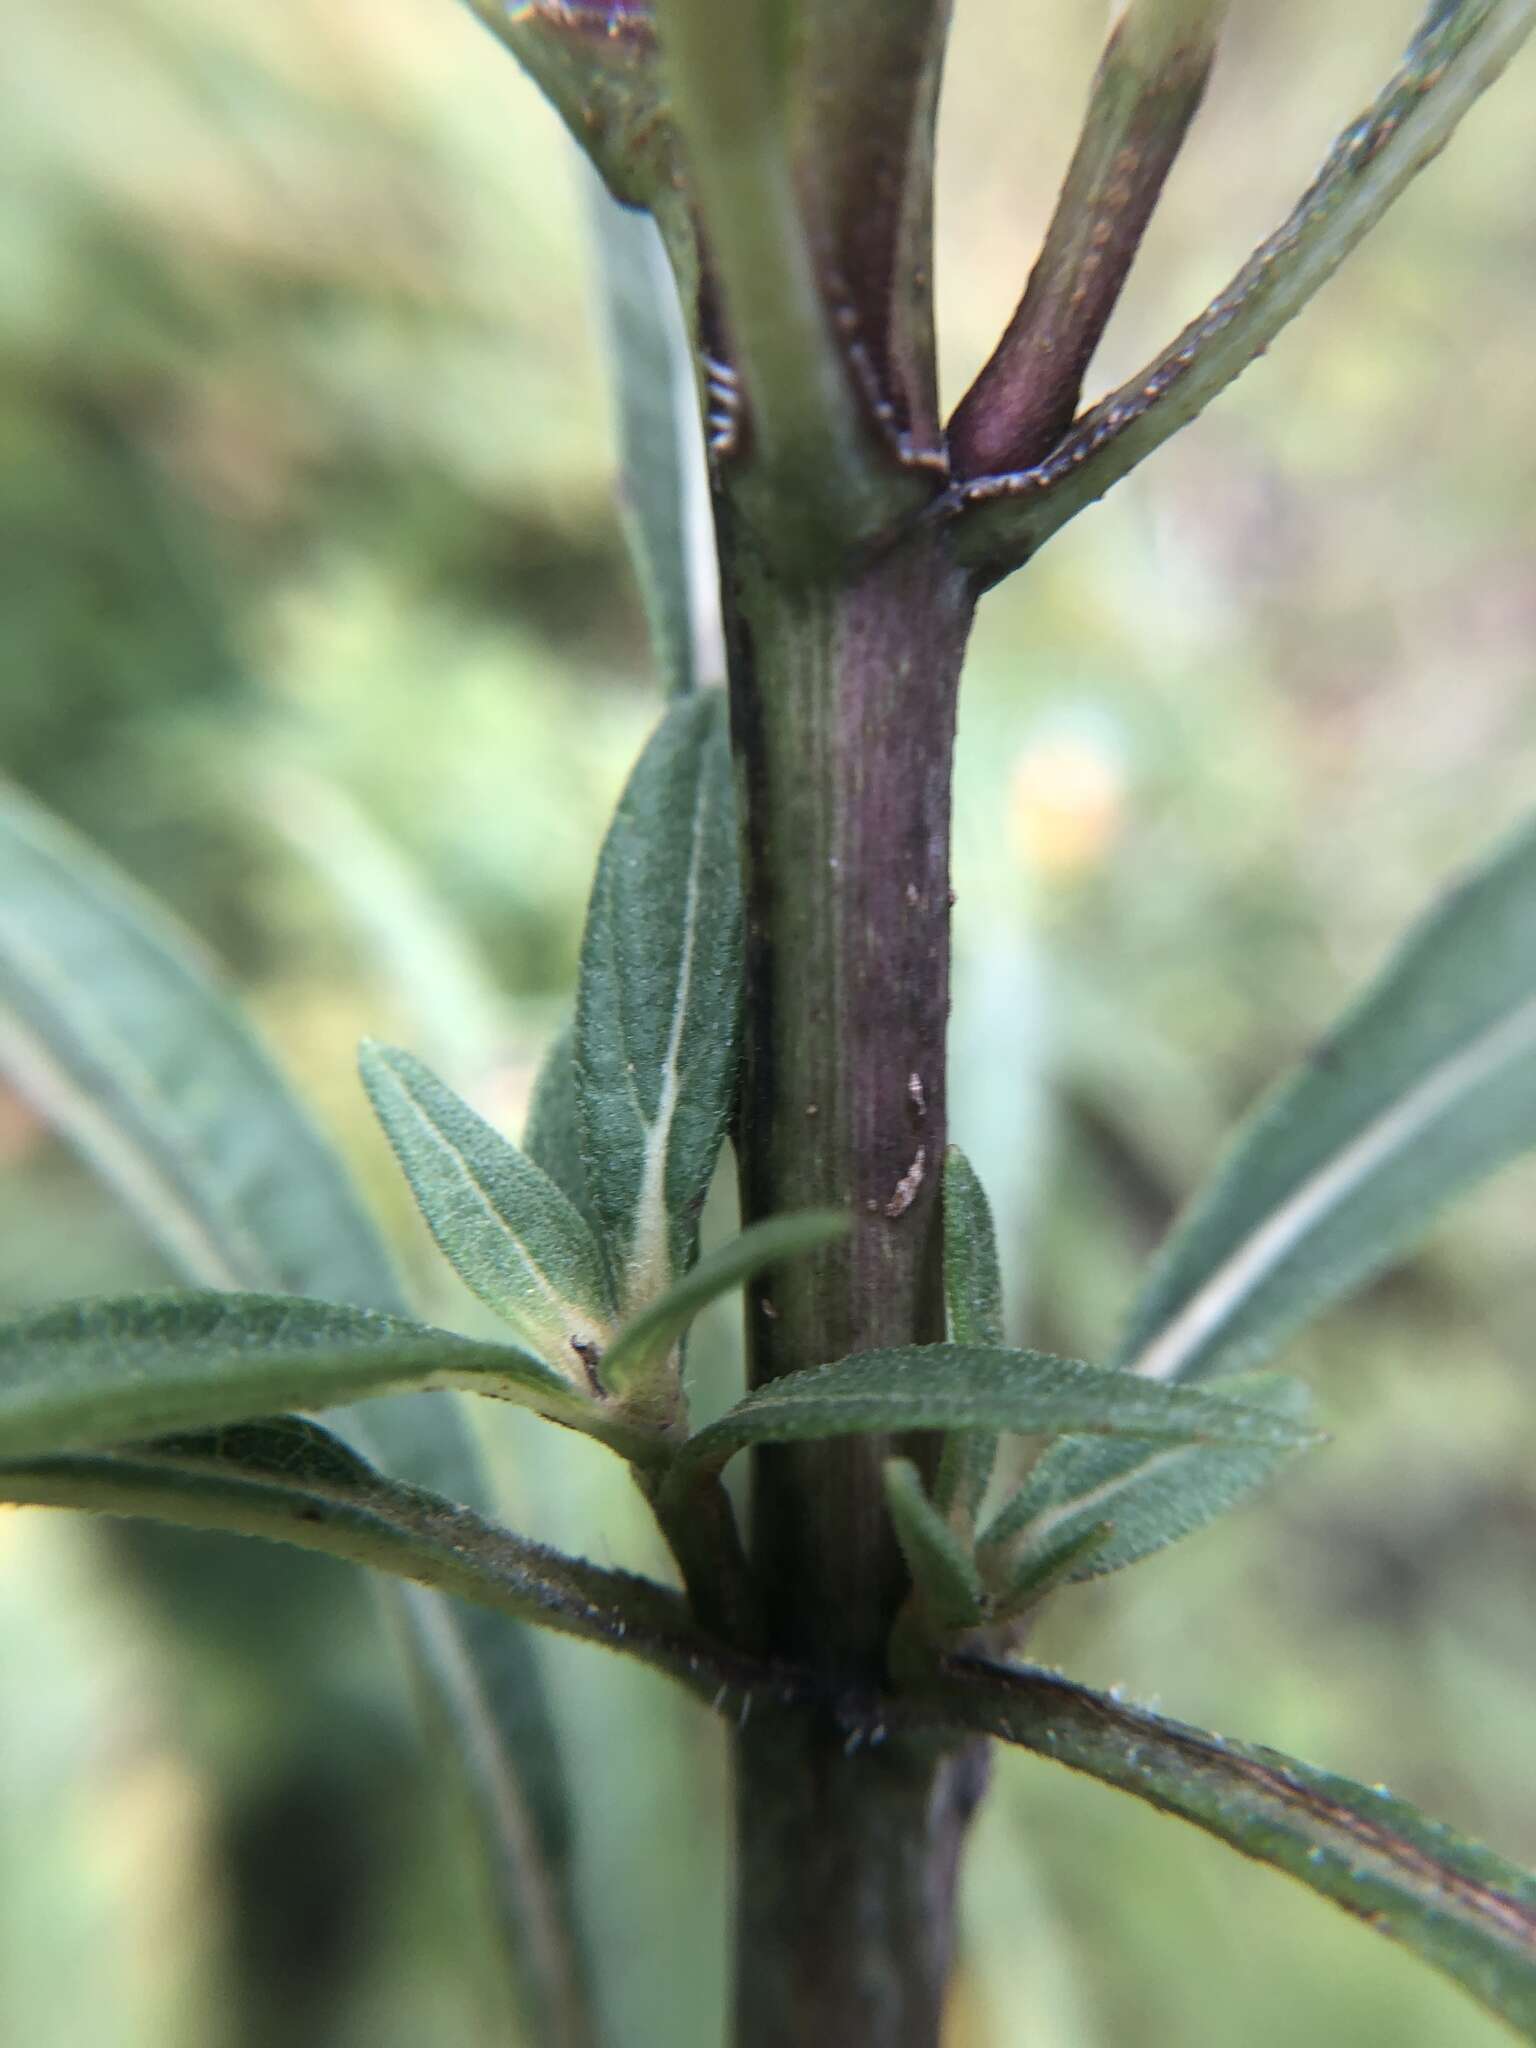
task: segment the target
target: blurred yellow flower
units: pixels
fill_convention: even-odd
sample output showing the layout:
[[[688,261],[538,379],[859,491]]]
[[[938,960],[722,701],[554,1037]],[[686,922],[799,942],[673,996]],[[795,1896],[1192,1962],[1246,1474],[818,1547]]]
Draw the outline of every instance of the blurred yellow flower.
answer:
[[[1085,736],[1058,734],[1031,744],[1020,752],[1011,771],[1007,815],[1010,846],[1018,859],[1046,879],[1071,880],[1103,864],[1119,835],[1125,810],[1125,779],[1122,765],[1110,751]]]

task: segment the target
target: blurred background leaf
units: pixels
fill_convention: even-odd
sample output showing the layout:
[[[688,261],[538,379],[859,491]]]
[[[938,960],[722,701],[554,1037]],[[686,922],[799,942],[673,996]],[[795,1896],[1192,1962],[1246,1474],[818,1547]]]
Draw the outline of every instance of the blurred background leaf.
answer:
[[[9,19],[0,226],[8,289],[0,306],[0,766],[88,831],[213,943],[396,1230],[423,1312],[484,1333],[478,1309],[431,1257],[352,1075],[363,1031],[418,1045],[490,1117],[516,1132],[542,1046],[569,1004],[584,891],[613,800],[657,708],[641,612],[610,492],[612,416],[590,315],[581,187],[558,124],[480,27],[444,0],[218,7],[210,0],[22,0]],[[1080,1357],[1106,1351],[1145,1258],[1256,1092],[1318,1037],[1425,898],[1528,809],[1536,775],[1532,322],[1536,315],[1536,153],[1528,53],[1387,223],[1239,389],[984,605],[963,699],[957,811],[956,1133],[994,1196],[1014,1340]],[[317,1561],[298,1558],[260,1666],[219,1648],[218,1614],[242,1596],[231,1546],[131,1543],[57,1516],[0,1517],[0,2036],[45,2048],[203,2048],[267,1866],[232,1826],[251,1784],[292,1788],[289,1826],[345,1849],[315,1907],[324,2007],[289,1970],[250,2041],[472,2046],[507,2038],[428,1785],[382,1809],[371,1787],[413,1778],[404,1689],[359,1585],[356,1636],[302,1626]],[[1536,1406],[1527,1351],[1536,1307],[1536,1181],[1524,1167],[1457,1211],[1420,1255],[1290,1351],[1336,1439],[1241,1517],[1054,1606],[1034,1648],[1084,1677],[1395,1790],[1518,1858],[1536,1857],[1527,1729],[1536,1682]],[[1179,2048],[1191,2039],[1493,2048],[1497,2024],[1314,1900],[1127,1801],[1021,1756],[1004,1759],[969,1862],[955,2048]],[[541,1645],[582,1809],[575,1848],[615,2044],[718,2039],[725,1929],[723,1744],[713,1726],[648,1673]],[[1095,367],[1090,396],[1133,371],[1237,267],[1393,63],[1417,10],[1410,0],[1236,8],[1208,98]],[[938,216],[945,389],[952,403],[1007,319],[1053,201],[1103,29],[1099,9],[968,0],[948,64]],[[0,1308],[163,1282],[153,1254],[24,1111],[0,1104]],[[617,1463],[501,1414],[488,1419],[516,1525],[609,1562],[665,1569]],[[372,1717],[377,1751],[317,1761],[309,1724],[273,1733],[291,1659]],[[690,1349],[701,1421],[731,1400],[730,1314],[712,1310]],[[169,1600],[210,1650],[181,1662],[160,1617]]]

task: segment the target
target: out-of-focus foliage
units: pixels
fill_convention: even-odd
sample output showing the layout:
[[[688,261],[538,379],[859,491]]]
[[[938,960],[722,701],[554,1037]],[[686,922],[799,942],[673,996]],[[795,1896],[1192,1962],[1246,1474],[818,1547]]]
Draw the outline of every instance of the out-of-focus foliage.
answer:
[[[9,21],[0,185],[0,762],[185,912],[240,973],[260,1017],[361,1166],[422,1275],[421,1310],[481,1333],[480,1310],[435,1274],[352,1075],[361,1032],[404,1038],[511,1129],[574,980],[579,915],[604,824],[656,704],[609,486],[611,429],[586,299],[582,193],[558,126],[488,36],[446,0],[22,2]],[[1264,366],[984,607],[963,697],[958,813],[957,1132],[993,1193],[1015,1342],[1102,1356],[1142,1261],[1241,1109],[1325,1027],[1422,900],[1528,807],[1536,779],[1535,387],[1536,165],[1528,55]],[[296,1559],[261,1669],[230,1645],[166,1662],[168,1604],[209,1633],[243,1589],[238,1547],[129,1540],[42,1515],[3,1515],[0,1541],[0,2038],[46,2047],[205,2044],[234,1967],[275,1967],[227,1936],[265,1869],[252,1813],[332,1844],[339,1918],[316,1926],[317,2007],[292,1963],[250,2042],[472,2045],[496,2036],[496,2006],[423,1796],[380,1812],[371,1788],[413,1783],[404,1697],[363,1596],[350,1631],[301,1627],[327,1567]],[[1536,1687],[1533,1177],[1523,1168],[1455,1215],[1420,1257],[1293,1350],[1336,1437],[1247,1514],[1135,1571],[1063,1598],[1035,1648],[1083,1675],[1392,1787],[1527,1862],[1536,1852],[1526,1733]],[[1093,1785],[1009,1756],[970,1857],[956,2048],[1171,2048],[1190,2040],[1492,2044],[1497,2025],[1321,1904]],[[576,1850],[618,2042],[717,2039],[725,1929],[721,1750],[696,1710],[646,1673],[542,1645],[587,1812]],[[1411,7],[1237,7],[1208,100],[1089,384],[1122,378],[1227,278],[1395,58]],[[958,10],[941,155],[939,278],[950,398],[992,346],[1043,228],[1094,56],[1096,9],[972,0]],[[153,1255],[26,1114],[0,1104],[0,1302],[7,1308],[163,1280]],[[653,1540],[602,1453],[494,1418],[515,1525],[657,1569]],[[305,1741],[340,1698],[371,1741],[317,1768]],[[273,1705],[302,1666],[309,1705],[283,1730]],[[693,1340],[696,1370],[730,1327],[715,1315]],[[643,1852],[653,1882],[613,1882]]]

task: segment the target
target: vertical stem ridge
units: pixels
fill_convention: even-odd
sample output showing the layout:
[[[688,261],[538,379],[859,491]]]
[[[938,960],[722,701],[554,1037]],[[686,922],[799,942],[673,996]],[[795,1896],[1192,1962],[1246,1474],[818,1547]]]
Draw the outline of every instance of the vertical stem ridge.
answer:
[[[789,586],[760,563],[729,499],[721,507],[734,733],[743,800],[747,936],[744,1094],[738,1144],[746,1219],[815,1203],[849,1207],[857,1220],[851,1237],[782,1269],[748,1291],[748,1358],[753,1385],[869,1347],[943,1336],[940,1210],[950,938],[950,781],[957,683],[974,600],[969,582],[930,533],[910,537],[845,580]],[[985,1754],[904,1735],[850,1749],[838,1704],[870,1696],[906,1581],[882,1495],[883,1439],[852,1439],[764,1449],[754,1463],[753,1551],[771,1646],[821,1668],[828,1692],[825,1711],[758,1715],[737,1734],[737,2048],[778,2048],[787,2040],[859,2048],[936,2048],[950,1963],[958,1857],[985,1775]]]
[[[849,1239],[758,1284],[749,1294],[749,1372],[754,1384],[874,1346],[937,1340],[944,1332],[937,1200],[945,1135],[945,1039],[949,996],[949,788],[956,684],[971,612],[969,586],[927,536],[879,558],[848,585],[784,586],[748,565],[732,593],[733,703],[747,850],[747,1022],[741,1157],[746,1220],[816,1203],[851,1208],[857,1223]],[[776,1642],[852,1680],[875,1674],[902,1578],[883,1507],[880,1440],[849,1440],[763,1451],[756,1466],[755,1550]]]

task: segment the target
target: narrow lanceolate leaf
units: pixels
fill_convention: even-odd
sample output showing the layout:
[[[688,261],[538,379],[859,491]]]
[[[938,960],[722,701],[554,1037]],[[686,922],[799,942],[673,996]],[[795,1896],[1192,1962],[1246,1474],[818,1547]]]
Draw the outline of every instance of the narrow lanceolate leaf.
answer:
[[[439,1247],[469,1287],[517,1330],[522,1339],[561,1375],[586,1384],[609,1339],[612,1308],[600,1251],[580,1213],[553,1181],[412,1055],[366,1041],[359,1062],[369,1095]]]
[[[1002,1346],[1005,1334],[1001,1273],[990,1206],[980,1180],[959,1146],[950,1146],[945,1154],[943,1188],[943,1235],[946,1314],[949,1338],[959,1344]],[[996,1438],[971,1430],[946,1439],[934,1488],[934,1503],[941,1513],[954,1516],[964,1528],[973,1524],[993,1472]]]
[[[582,946],[576,1021],[576,1086],[587,1180],[618,1282],[621,1308],[630,1315],[653,1300],[693,1259],[698,1219],[725,1132],[736,1077],[741,965],[741,912],[731,773],[721,693],[710,691],[680,700],[669,710],[636,765],[600,855]]]
[[[983,1590],[969,1545],[958,1535],[928,1497],[919,1468],[907,1459],[889,1459],[883,1467],[884,1494],[898,1541],[925,1616],[943,1632],[975,1626],[983,1616]]]
[[[678,1460],[683,1473],[717,1470],[737,1451],[752,1444],[920,1429],[973,1429],[1035,1434],[1069,1432],[1241,1445],[1290,1446],[1309,1440],[1309,1433],[1282,1417],[1190,1390],[1164,1387],[1130,1375],[1039,1353],[990,1347],[939,1344],[862,1353],[834,1364],[786,1376],[755,1391],[689,1441]]]
[[[1536,2039],[1536,1878],[1379,1788],[1369,1788],[1262,1747],[1241,1745],[1106,1697],[1048,1673],[952,1659],[924,1705],[954,1725],[993,1735],[1124,1789],[1290,1875],[1449,1976],[1527,2039]]]
[[[362,1307],[395,1310],[403,1306],[390,1261],[337,1161],[227,998],[194,940],[73,834],[13,788],[2,787],[0,808],[0,1067],[117,1192],[180,1273],[195,1284],[323,1295]]]
[[[151,1518],[283,1541],[355,1562],[533,1623],[632,1654],[663,1669],[708,1699],[723,1684],[750,1686],[767,1678],[765,1672],[711,1643],[691,1619],[681,1597],[648,1580],[587,1563],[529,1542],[463,1508],[376,1475],[278,1471],[260,1456],[246,1463],[247,1438],[236,1432],[219,1432],[167,1455],[156,1443],[116,1451],[90,1450],[12,1462],[0,1457],[0,1500]]]
[[[723,640],[702,434],[684,324],[660,235],[648,215],[618,205],[594,182],[592,212],[599,289],[614,386],[623,519],[643,598],[660,675],[668,695],[684,694],[723,673]]]
[[[586,1221],[600,1243],[600,1227],[590,1197],[582,1155],[574,1060],[574,1027],[568,1024],[549,1045],[536,1076],[522,1139],[522,1150],[564,1193]]]
[[[1034,1587],[1047,1575],[1073,1582],[1121,1569],[1206,1525],[1259,1490],[1298,1446],[1216,1446],[1065,1438],[1047,1448],[1023,1485],[985,1530],[977,1556],[989,1581]],[[1310,1416],[1310,1393],[1302,1383],[1275,1374],[1255,1374],[1214,1383],[1210,1390],[1250,1408],[1263,1408],[1305,1428]],[[1076,1546],[1107,1522],[1112,1527],[1079,1556]],[[1071,1567],[1058,1575],[1053,1567],[1071,1552]]]
[[[1005,574],[1197,415],[1250,363],[1259,358],[1450,137],[1474,101],[1497,79],[1536,24],[1536,0],[1432,0],[1400,66],[1369,108],[1341,134],[1316,177],[1285,221],[1259,246],[1223,291],[1151,363],[1093,407],[1032,467],[982,480],[957,492],[958,550],[986,576]]]
[[[1308,1318],[1401,1254],[1448,1199],[1536,1143],[1536,829],[1526,828],[1440,904],[1408,938],[1364,997],[1301,1069],[1262,1106],[1163,1254],[1133,1312],[1115,1361],[1156,1380],[1186,1379],[1261,1361]]]
[[[673,1351],[701,1310],[720,1296],[735,1290],[756,1274],[846,1235],[851,1220],[840,1211],[808,1211],[761,1221],[699,1261],[621,1331],[603,1363],[603,1381],[606,1391],[620,1398],[649,1384],[656,1374],[669,1367]]]
[[[512,1347],[480,1343],[399,1318],[290,1297],[175,1293],[66,1304],[0,1326],[0,1459],[30,1458],[57,1450],[110,1445],[239,1423],[284,1409],[323,1409],[376,1395],[457,1387],[510,1400],[640,1457],[656,1455],[651,1441],[606,1414],[541,1361]]]
[[[5,792],[0,810],[0,1069],[9,1073],[122,1198],[186,1280],[195,1285],[282,1289],[387,1311],[402,1307],[390,1261],[339,1165],[234,1007],[193,940],[97,855],[16,792]],[[477,1838],[503,1909],[503,1926],[541,2037],[575,2048],[585,2039],[581,1985],[551,1928],[571,1923],[569,1888],[559,1867],[557,1815],[564,1801],[552,1739],[535,1744],[529,1730],[549,1718],[531,1648],[499,1615],[492,1630],[422,1592],[396,1602],[425,1694],[438,1694],[444,1715],[479,1728],[481,1763],[494,1739],[500,1769],[471,1769],[468,1748],[446,1747],[465,1780]],[[397,1473],[472,1506],[483,1503],[477,1450],[451,1397],[403,1396],[369,1401],[366,1431],[355,1413],[343,1425]],[[518,1785],[526,1785],[544,1855],[532,1856],[518,1818]],[[463,1643],[462,1658],[428,1652],[447,1631]],[[537,1786],[530,1783],[531,1761],[543,1758]]]

